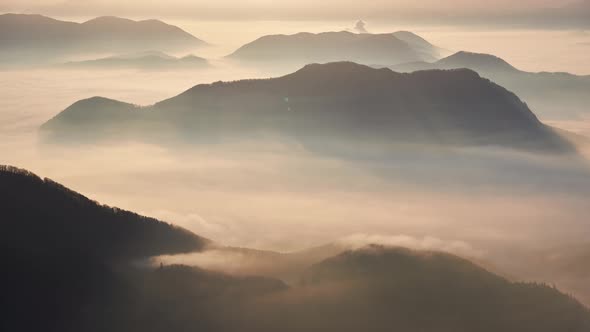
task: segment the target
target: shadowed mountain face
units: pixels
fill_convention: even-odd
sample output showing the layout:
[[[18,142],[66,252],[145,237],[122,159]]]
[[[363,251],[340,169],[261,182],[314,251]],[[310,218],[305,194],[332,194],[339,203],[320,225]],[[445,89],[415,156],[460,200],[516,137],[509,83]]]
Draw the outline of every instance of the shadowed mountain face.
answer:
[[[540,117],[553,119],[565,119],[588,115],[590,111],[588,107],[590,100],[588,92],[590,88],[590,76],[578,76],[566,73],[551,73],[545,72],[535,73],[520,71],[502,59],[492,55],[463,52],[459,52],[448,57],[432,63],[426,62],[415,62],[392,66],[393,70],[403,72],[411,72],[419,70],[446,69],[453,69],[466,68],[476,71],[481,75],[492,80],[514,92],[526,101]]]
[[[230,55],[229,58],[247,62],[255,62],[267,64],[279,64],[283,63],[301,66],[305,64],[317,62],[350,61],[364,64],[383,63],[400,63],[412,61],[432,61],[439,58],[439,49],[420,37],[408,32],[400,32],[385,34],[359,34],[343,31],[341,32],[328,32],[315,34],[311,33],[300,33],[292,35],[274,35],[264,36],[250,43],[243,46]]]
[[[49,138],[75,141],[103,138],[140,137],[160,140],[173,137],[195,141],[215,141],[276,135],[301,142],[311,148],[359,151],[366,147],[383,151],[398,143],[412,143],[457,146],[495,145],[514,148],[560,152],[572,151],[571,146],[541,123],[529,109],[514,94],[468,70],[418,72],[411,74],[400,74],[387,69],[376,69],[348,62],[309,65],[294,73],[280,78],[199,85],[175,97],[145,108],[97,97],[77,102],[41,127]]]
[[[0,197],[2,208],[2,232],[0,232],[0,242],[3,249],[16,250],[33,254],[52,255],[61,253],[74,252],[80,255],[99,257],[106,259],[117,258],[139,258],[168,253],[190,252],[203,249],[209,241],[187,231],[157,220],[141,216],[134,213],[101,205],[48,179],[42,179],[26,171],[2,165],[0,169]]]
[[[527,331],[587,331],[590,326],[590,313],[575,300],[552,288],[532,284],[512,283],[457,257],[442,253],[420,252],[376,246],[346,252],[309,267],[298,282],[290,287],[279,280],[266,277],[232,276],[184,266],[161,266],[157,268],[138,263],[134,258],[196,250],[208,250],[208,241],[188,232],[152,219],[100,205],[49,180],[43,180],[24,170],[3,166],[0,170],[0,206],[2,213],[0,243],[6,268],[0,276],[0,308],[5,315],[0,322],[1,330],[88,331],[311,331],[387,331],[396,326],[408,332]],[[30,315],[36,319],[22,320]]]
[[[91,60],[70,62],[63,64],[68,68],[100,69],[129,68],[147,70],[186,69],[203,68],[210,66],[207,60],[193,55],[189,55],[178,58],[159,52],[143,52],[141,53],[109,57]]]
[[[100,17],[83,23],[65,22],[38,15],[5,14],[0,16],[0,61],[7,62],[36,63],[45,63],[64,56],[87,53],[121,53],[157,49],[164,51],[173,51],[186,50],[205,45],[203,41],[175,26],[169,25],[157,20],[136,21],[114,17]]]
[[[120,306],[132,308],[135,289],[121,272],[119,266],[127,266],[131,260],[166,253],[172,254],[202,250],[208,245],[209,241],[184,230],[154,219],[99,204],[48,179],[42,179],[27,171],[7,166],[0,166],[0,249],[5,268],[0,276],[0,309],[3,313],[3,318],[0,322],[0,330],[25,330],[72,331],[87,330],[87,326],[100,331],[107,318],[114,327],[121,318],[118,314]]]

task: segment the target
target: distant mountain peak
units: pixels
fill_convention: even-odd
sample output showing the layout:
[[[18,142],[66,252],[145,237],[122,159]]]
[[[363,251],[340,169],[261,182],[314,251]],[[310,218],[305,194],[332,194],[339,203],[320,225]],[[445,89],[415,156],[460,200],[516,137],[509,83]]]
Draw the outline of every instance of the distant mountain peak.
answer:
[[[335,82],[345,77],[353,81],[371,78],[388,79],[393,79],[400,78],[404,75],[386,67],[377,68],[353,62],[345,61],[340,62],[320,63],[307,64],[299,70],[284,77],[301,77],[309,80],[318,79],[330,80]],[[475,71],[468,68],[456,68],[458,69],[441,70],[437,70],[420,73],[414,73],[413,76],[417,77],[421,76],[438,77],[449,79],[480,80],[483,78]]]
[[[162,21],[157,19],[135,20],[120,17],[116,16],[101,16],[89,20],[82,23],[83,25],[102,24],[150,24],[166,26],[172,26]]]
[[[425,39],[418,35],[412,32],[401,30],[403,31],[398,31],[393,33],[393,36],[404,41],[411,43],[420,44],[424,46],[433,46],[432,44]]]
[[[408,33],[399,32],[397,36],[391,33],[382,33],[378,34],[364,33],[359,34],[348,31],[330,31],[317,33],[302,32],[290,35],[271,35],[263,36],[241,47],[228,56],[235,59],[248,61],[281,62],[294,62],[299,65],[314,62],[352,61],[365,64],[382,63],[398,63],[423,60],[433,61],[439,58],[437,48],[418,36]]]
[[[197,56],[193,54],[189,54],[189,55],[184,56],[180,58],[180,60],[189,61],[208,61],[205,58]]]
[[[118,101],[113,99],[100,96],[95,96],[84,99],[83,99],[72,105],[76,105],[78,103],[114,103],[112,104],[118,103],[122,103]]]
[[[125,18],[121,18],[116,16],[101,16],[89,20],[84,22],[83,24],[108,24],[124,22],[127,23],[133,23],[138,22],[133,20]]]
[[[152,57],[157,57],[167,59],[175,59],[175,57],[163,52],[155,50],[151,50],[147,51],[127,54],[116,56],[111,57],[113,58],[128,59],[134,59],[151,56]]]
[[[476,71],[487,78],[515,93],[529,105],[538,116],[547,119],[559,119],[584,117],[587,113],[590,96],[590,76],[583,76],[561,72],[535,72],[520,70],[504,60],[494,55],[461,51],[435,62],[428,62],[422,61],[405,63],[400,65],[390,66],[392,70],[406,73],[411,72],[438,69],[445,69],[468,68]]]
[[[6,13],[4,14],[0,14],[0,18],[20,18],[39,19],[56,21],[58,21],[54,19],[40,14],[31,14],[11,13]]]
[[[464,51],[460,51],[456,53],[438,61],[437,64],[445,67],[449,66],[454,67],[464,67],[476,70],[514,71],[518,70],[503,59],[493,55],[480,53],[476,53]]]
[[[68,68],[88,68],[92,69],[113,68],[125,68],[145,70],[156,70],[180,68],[191,69],[203,68],[209,66],[209,62],[207,59],[190,54],[183,57],[175,57],[159,51],[147,51],[143,52],[118,55],[102,58],[79,61],[72,61],[63,64]]]
[[[418,35],[410,31],[404,30],[401,30],[394,32],[393,35],[397,36],[408,35],[406,36],[411,36],[417,38],[424,39]]]
[[[308,64],[303,67],[297,71],[289,75],[305,75],[310,73],[322,75],[337,74],[364,73],[370,73],[383,72],[394,73],[390,68],[384,68],[376,69],[369,66],[349,61],[339,61],[341,62],[318,63],[314,63]]]
[[[0,14],[0,62],[29,64],[60,62],[69,58],[92,54],[122,54],[153,49],[168,52],[188,51],[200,46],[205,46],[205,42],[176,26],[157,20],[148,20],[138,21],[112,16],[104,16],[95,18],[82,23],[62,21],[39,15]]]
[[[506,61],[494,55],[484,53],[480,53],[464,51],[459,51],[454,54],[453,54],[446,58],[461,58],[465,59],[470,58],[487,59],[487,60],[505,63],[507,63]]]

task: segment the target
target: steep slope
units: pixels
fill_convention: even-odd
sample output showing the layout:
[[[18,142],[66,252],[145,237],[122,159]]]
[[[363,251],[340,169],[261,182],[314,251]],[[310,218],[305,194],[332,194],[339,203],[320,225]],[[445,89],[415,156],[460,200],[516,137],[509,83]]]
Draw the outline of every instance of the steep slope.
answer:
[[[572,151],[572,147],[540,122],[530,110],[514,94],[468,70],[418,72],[411,74],[400,74],[387,69],[376,69],[348,62],[309,65],[294,73],[283,77],[264,80],[249,80],[196,86],[177,96],[142,109],[115,101],[95,98],[77,102],[41,127],[49,137],[66,140],[98,137],[150,137],[160,139],[166,135],[195,140],[229,140],[264,135],[277,135],[297,140],[313,148],[360,150],[364,147],[386,148],[396,143],[410,143],[471,146],[482,145],[498,145],[516,148],[560,152]],[[116,121],[112,119],[111,113],[118,113]]]
[[[141,262],[148,256],[206,250],[210,241],[166,223],[130,212],[101,205],[48,179],[42,179],[27,171],[7,166],[0,166],[0,249],[5,267],[0,275],[0,309],[3,313],[0,330],[89,331],[162,331],[173,326],[176,330],[213,329],[223,332],[232,322],[224,323],[225,314],[237,315],[244,303],[252,298],[271,292],[284,290],[286,286],[281,281],[259,277],[238,278],[187,267],[169,266],[155,269]]]
[[[7,166],[0,166],[0,249],[5,267],[0,275],[0,309],[3,313],[3,318],[0,322],[0,330],[88,331],[111,330],[126,321],[141,300],[137,288],[142,286],[139,280],[126,275],[133,272],[132,261],[154,255],[189,252],[205,249],[209,241],[185,230],[157,220],[99,204],[48,179],[42,179],[27,171]]]
[[[327,32],[315,34],[311,33],[300,33],[292,35],[272,35],[264,36],[241,47],[228,57],[242,61],[266,64],[274,64],[281,63],[301,65],[316,62],[351,61],[364,64],[385,63],[400,63],[419,60],[430,61],[437,59],[438,55],[436,48],[417,36],[400,32],[396,34],[356,34],[349,32],[344,31],[340,32]]]
[[[432,44],[425,39],[418,35],[409,31],[398,31],[391,34],[395,37],[405,42],[410,45],[416,50],[422,54],[424,59],[432,58],[433,56],[436,58],[440,58],[442,53],[444,52],[442,49]]]
[[[79,54],[90,53],[121,53],[143,51],[149,49],[157,49],[161,51],[171,51],[188,50],[205,45],[203,41],[175,26],[156,20],[133,21],[128,19],[113,17],[101,17],[82,23],[78,23],[61,21],[39,15],[9,14],[0,15],[0,61],[7,63],[15,62],[30,63],[44,63],[62,57]]]
[[[91,256],[107,260],[139,258],[157,255],[195,251],[205,248],[209,241],[187,231],[152,218],[144,217],[131,212],[99,204],[48,179],[42,179],[29,172],[8,166],[0,166],[0,193],[1,219],[0,246],[4,250],[26,252],[31,254],[54,255],[65,253],[75,253],[82,256]]]
[[[589,111],[587,106],[590,101],[587,91],[590,91],[590,76],[578,76],[566,73],[557,73],[541,72],[537,73],[521,71],[511,65],[504,60],[492,55],[466,52],[462,51],[432,63],[421,61],[392,66],[391,69],[402,72],[411,72],[419,70],[446,69],[453,69],[466,68],[476,71],[481,75],[492,80],[514,92],[526,101],[539,116],[550,119],[563,119],[574,118],[587,115]]]

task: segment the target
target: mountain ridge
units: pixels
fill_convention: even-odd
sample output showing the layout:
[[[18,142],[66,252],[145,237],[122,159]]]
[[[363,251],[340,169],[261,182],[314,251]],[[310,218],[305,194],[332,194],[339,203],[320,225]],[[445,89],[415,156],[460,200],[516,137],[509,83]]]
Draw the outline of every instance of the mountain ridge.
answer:
[[[331,331],[355,331],[360,328],[372,331],[387,331],[393,326],[405,331],[518,331],[531,330],[552,332],[564,329],[584,331],[590,327],[589,311],[573,298],[564,295],[554,288],[541,284],[512,282],[489,272],[467,260],[450,254],[376,245],[369,245],[363,248],[347,251],[311,266],[302,277],[300,287],[307,290],[305,297],[294,297],[289,310],[310,318],[297,320],[295,330],[308,330],[320,324],[325,329]],[[567,316],[546,314],[560,311]],[[313,313],[321,312],[321,318]]]
[[[420,60],[436,60],[439,56],[439,49],[422,38],[410,32],[404,32],[373,34],[358,34],[348,31],[333,31],[316,33],[304,32],[288,35],[283,34],[262,36],[255,40],[242,46],[226,57],[236,60],[250,62],[293,63],[299,65],[315,62],[351,61],[365,64],[380,63],[386,60],[400,62]]]
[[[62,64],[68,68],[91,68],[95,69],[108,68],[128,68],[148,70],[175,69],[180,68],[185,69],[204,68],[210,66],[209,60],[191,54],[181,57],[176,57],[160,52],[143,52],[135,54],[129,54],[88,60],[76,61],[72,61]]]
[[[3,203],[3,218],[0,245],[4,248],[33,253],[53,254],[73,250],[78,253],[106,259],[135,258],[143,258],[161,254],[179,253],[202,250],[209,245],[210,241],[181,228],[163,222],[153,218],[146,217],[124,210],[100,204],[50,179],[42,179],[31,172],[14,167],[0,165],[0,197]]]
[[[209,331],[358,331],[360,327],[368,331],[389,331],[392,325],[409,332],[427,331],[484,332],[557,331],[586,332],[590,326],[590,311],[573,298],[545,285],[508,281],[460,257],[435,251],[419,251],[373,244],[334,255],[319,249],[329,257],[307,268],[300,280],[291,287],[278,279],[262,276],[237,276],[187,266],[138,264],[137,259],[151,255],[209,249],[204,239],[153,219],[98,204],[72,190],[24,170],[8,166],[0,166],[0,204],[2,213],[0,243],[7,269],[0,274],[0,307],[6,315],[0,322],[1,328],[54,331],[136,331],[159,332],[171,329],[178,331],[204,330]],[[149,236],[139,229],[147,225],[156,225],[156,231]],[[96,224],[110,224],[115,230],[104,232]],[[124,234],[137,233],[139,242]],[[268,252],[254,252],[261,256],[276,255]],[[35,319],[21,319],[35,314]],[[70,221],[62,222],[68,214]]]
[[[63,21],[36,14],[2,14],[0,18],[0,49],[2,53],[0,60],[7,63],[43,63],[52,62],[69,56],[81,54],[110,53],[119,53],[142,51],[149,49],[157,49],[161,51],[174,51],[189,50],[207,45],[204,41],[175,26],[156,20],[145,20],[137,21],[112,16],[95,18],[82,23]]]
[[[176,128],[172,132],[204,139],[230,139],[268,132],[295,138],[306,144],[351,144],[351,137],[356,136],[354,143],[374,145],[409,142],[418,142],[447,145],[493,145],[508,146],[555,151],[573,151],[571,146],[542,124],[530,110],[516,95],[480,76],[472,70],[428,71],[405,74],[386,69],[377,69],[349,62],[310,64],[293,73],[278,78],[199,84],[176,96],[142,108],[112,101],[107,105],[94,99],[77,102],[42,126],[43,132],[60,136],[78,132],[89,136],[109,132],[113,134],[120,129],[127,134],[156,133],[164,134],[164,128]],[[119,121],[99,116],[104,113],[117,117]]]
[[[548,119],[567,119],[583,117],[588,114],[587,106],[590,100],[586,92],[590,90],[590,76],[582,76],[560,72],[529,72],[520,70],[501,58],[488,54],[461,51],[435,62],[415,62],[397,65],[388,67],[396,71],[409,72],[424,70],[469,68],[476,71],[481,75],[492,80],[516,93],[522,98],[527,101],[538,114]]]

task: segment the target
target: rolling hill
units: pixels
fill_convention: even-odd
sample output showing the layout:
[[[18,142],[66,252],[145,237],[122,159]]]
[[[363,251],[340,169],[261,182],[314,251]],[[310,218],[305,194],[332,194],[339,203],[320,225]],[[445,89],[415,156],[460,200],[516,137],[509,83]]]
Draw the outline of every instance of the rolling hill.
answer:
[[[492,145],[536,151],[573,152],[573,147],[541,122],[516,95],[469,70],[424,71],[407,74],[396,73],[388,69],[376,69],[348,62],[309,65],[291,74],[278,78],[197,85],[177,96],[148,107],[141,107],[99,97],[78,101],[42,126],[46,138],[63,142],[104,139],[139,138],[163,141],[170,138],[201,142],[213,142],[258,137],[276,136],[296,140],[312,149],[361,151],[368,148],[385,151],[395,144],[427,144],[451,146],[471,146]]]
[[[151,20],[135,21],[123,18],[113,17],[100,17],[81,23],[62,21],[39,15],[11,14],[2,14],[0,18],[0,62],[5,63],[46,63],[70,56],[82,54],[121,54],[129,52],[137,52],[154,49],[165,52],[190,50],[207,44],[181,29],[158,20]]]
[[[309,316],[310,320],[302,319],[297,321],[302,331],[321,320],[323,328],[333,331],[354,331],[361,327],[365,330],[376,331],[388,331],[393,326],[404,331],[559,331],[563,330],[584,331],[590,328],[589,312],[574,299],[564,295],[554,288],[538,284],[510,282],[479,267],[468,261],[449,254],[417,251],[372,245],[355,251],[349,251],[321,262],[310,268],[302,280],[303,287],[313,289],[309,294],[323,294],[319,296],[310,295],[311,300],[298,302],[297,308]],[[322,315],[313,315],[320,311]]]
[[[531,72],[521,71],[502,59],[492,55],[466,52],[462,51],[432,63],[426,62],[415,62],[392,66],[391,69],[402,72],[411,72],[419,70],[448,69],[454,69],[465,68],[473,70],[514,92],[529,104],[536,113],[543,118],[550,119],[569,119],[587,116],[590,112],[587,106],[590,101],[587,91],[590,91],[590,76],[579,76],[567,73]]]

